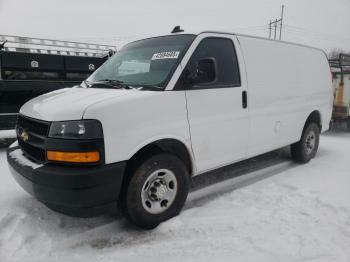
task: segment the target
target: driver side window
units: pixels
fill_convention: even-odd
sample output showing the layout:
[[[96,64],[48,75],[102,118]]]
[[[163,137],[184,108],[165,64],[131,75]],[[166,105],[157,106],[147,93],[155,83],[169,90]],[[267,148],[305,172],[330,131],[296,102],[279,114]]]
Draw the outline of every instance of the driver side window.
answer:
[[[240,86],[240,76],[237,58],[232,40],[227,38],[210,37],[202,40],[196,49],[186,67],[183,71],[181,76],[175,88],[176,90],[187,89],[199,89],[214,88],[233,87]]]

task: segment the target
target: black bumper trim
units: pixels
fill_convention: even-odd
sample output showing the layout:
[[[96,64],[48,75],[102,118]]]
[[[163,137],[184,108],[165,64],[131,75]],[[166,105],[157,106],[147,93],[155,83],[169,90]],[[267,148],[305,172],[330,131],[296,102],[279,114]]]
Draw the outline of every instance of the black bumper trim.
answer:
[[[50,206],[54,206],[63,213],[64,209],[70,210],[68,214],[80,216],[74,213],[75,208],[78,213],[80,209],[86,210],[90,208],[96,208],[109,205],[117,202],[123,179],[124,169],[125,171],[126,161],[102,166],[80,167],[58,166],[47,164],[34,168],[21,164],[18,160],[11,156],[11,152],[15,150],[22,150],[18,147],[14,147],[7,150],[7,159],[12,175],[25,191],[32,195],[40,201]]]

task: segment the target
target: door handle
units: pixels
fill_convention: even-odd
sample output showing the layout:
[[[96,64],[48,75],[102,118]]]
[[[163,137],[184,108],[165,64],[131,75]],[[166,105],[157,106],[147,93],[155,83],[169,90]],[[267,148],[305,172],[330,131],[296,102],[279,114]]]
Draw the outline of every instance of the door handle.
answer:
[[[247,91],[243,91],[242,94],[242,106],[244,109],[247,108],[248,104],[247,103]]]

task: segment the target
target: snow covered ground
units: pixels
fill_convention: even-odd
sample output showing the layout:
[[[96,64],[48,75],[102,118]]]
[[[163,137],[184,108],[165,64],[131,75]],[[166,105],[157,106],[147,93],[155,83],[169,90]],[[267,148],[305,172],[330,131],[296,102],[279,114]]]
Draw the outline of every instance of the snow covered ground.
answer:
[[[213,184],[220,175],[195,180],[196,188],[190,195],[185,208],[181,215],[161,225],[153,231],[141,231],[129,224],[118,214],[103,217],[87,219],[72,218],[52,211],[28,195],[14,182],[7,169],[5,151],[0,149],[0,262],[25,261],[193,261],[241,261],[278,262],[299,261],[350,262],[350,134],[338,132],[322,135],[318,156],[308,165],[298,165],[291,162],[283,154],[273,154],[238,165],[222,173],[226,180]],[[232,178],[236,172],[247,173],[243,176]],[[207,181],[212,184],[204,188],[200,186]]]
[[[13,141],[14,141],[16,137],[16,133],[15,130],[0,130],[0,148],[1,148],[9,144]]]
[[[0,130],[0,140],[5,139],[14,138],[16,137],[16,133],[15,130]]]

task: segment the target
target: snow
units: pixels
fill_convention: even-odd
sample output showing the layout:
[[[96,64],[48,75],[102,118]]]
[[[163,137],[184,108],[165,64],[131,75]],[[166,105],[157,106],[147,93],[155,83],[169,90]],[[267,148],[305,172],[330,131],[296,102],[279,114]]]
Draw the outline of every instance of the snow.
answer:
[[[23,155],[23,153],[21,149],[16,149],[8,154],[12,157],[11,158],[20,164],[24,166],[27,166],[33,168],[31,169],[36,169],[43,166],[42,164],[38,164],[31,161]],[[13,147],[16,143],[17,144],[19,143],[15,142],[9,147]]]
[[[3,139],[11,138],[15,138],[16,137],[16,133],[15,130],[0,130],[0,140]]]
[[[19,146],[17,139],[16,141],[14,141],[11,145],[10,143],[9,148],[13,148]]]
[[[131,225],[118,213],[103,217],[86,219],[69,217],[50,210],[27,194],[13,181],[7,168],[5,150],[0,149],[0,173],[2,177],[0,185],[0,262],[19,261],[190,261],[250,261],[269,262],[308,261],[327,262],[331,261],[350,262],[350,133],[329,133],[322,136],[318,156],[307,165],[294,164],[282,154],[278,157],[248,162],[252,170],[243,176],[228,179],[194,191],[190,195],[183,212],[178,216],[162,224],[153,231],[142,231]],[[227,173],[235,173],[237,167]],[[253,165],[263,166],[255,169]]]

